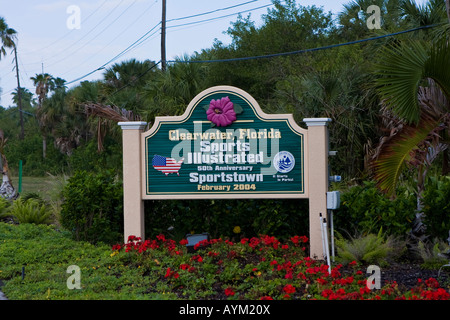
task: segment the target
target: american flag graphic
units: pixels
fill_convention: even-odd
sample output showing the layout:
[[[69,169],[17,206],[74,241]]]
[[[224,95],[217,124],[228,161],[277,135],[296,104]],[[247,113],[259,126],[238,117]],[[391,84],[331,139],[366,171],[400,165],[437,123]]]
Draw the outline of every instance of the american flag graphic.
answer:
[[[169,173],[177,173],[178,176],[179,174],[178,170],[179,171],[184,160],[184,158],[177,162],[176,161],[175,159],[171,158],[164,157],[159,155],[155,155],[152,160],[152,164],[155,169],[164,173],[165,173],[166,177]]]

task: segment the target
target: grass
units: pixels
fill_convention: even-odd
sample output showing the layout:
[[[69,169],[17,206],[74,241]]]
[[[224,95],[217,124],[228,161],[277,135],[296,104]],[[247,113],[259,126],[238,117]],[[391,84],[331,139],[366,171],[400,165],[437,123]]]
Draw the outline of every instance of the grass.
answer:
[[[21,194],[35,193],[42,197],[42,199],[47,200],[53,200],[57,195],[58,191],[60,191],[66,180],[66,176],[56,176],[48,175],[41,177],[22,177],[22,187]],[[11,177],[12,182],[17,191],[19,187],[19,177]]]
[[[187,253],[185,245],[160,236],[152,240],[131,242],[121,246],[97,245],[71,240],[69,232],[58,230],[53,226],[28,224],[13,225],[0,222],[0,279],[5,284],[0,290],[11,300],[116,300],[120,299],[143,300],[243,300],[273,299],[277,300],[344,299],[450,299],[450,294],[433,279],[420,283],[414,291],[404,290],[394,283],[386,283],[382,289],[372,291],[366,288],[366,274],[354,264],[333,266],[330,274],[327,266],[304,255],[304,238],[294,237],[284,243],[279,242],[275,237],[263,236],[259,238],[244,239],[236,243],[221,239],[214,239],[207,247],[192,253]],[[68,272],[72,266],[78,266],[81,289],[70,289],[66,282],[74,275]],[[22,279],[22,267],[26,272]]]

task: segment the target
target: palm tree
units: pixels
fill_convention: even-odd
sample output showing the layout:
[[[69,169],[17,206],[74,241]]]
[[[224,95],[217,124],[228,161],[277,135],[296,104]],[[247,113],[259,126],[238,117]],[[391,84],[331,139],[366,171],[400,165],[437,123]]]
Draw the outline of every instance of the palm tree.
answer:
[[[54,87],[54,79],[52,75],[45,73],[41,73],[43,74],[38,74],[37,73],[35,77],[30,77],[30,78],[33,82],[34,86],[36,87],[36,91],[35,91],[38,97],[38,103],[40,108],[47,95]]]
[[[18,195],[14,187],[10,178],[9,172],[9,168],[7,160],[4,152],[7,140],[8,140],[4,135],[3,131],[0,129],[0,167],[2,171],[3,178],[2,183],[0,187],[0,197],[10,200],[14,200]]]
[[[39,127],[40,127],[43,140],[43,158],[46,159],[47,141],[47,136],[48,132],[47,128],[48,124],[44,113],[42,113],[42,109],[43,103],[46,98],[49,91],[54,88],[54,79],[51,75],[46,73],[41,73],[43,74],[38,74],[34,77],[30,77],[34,84],[36,88],[35,92],[38,97],[38,106],[36,114],[39,123]]]
[[[31,108],[32,104],[33,102],[34,104],[34,100],[32,99],[33,95],[27,88],[21,87],[20,90],[21,94],[21,98],[23,103],[25,107]],[[18,88],[16,88],[11,94],[13,103],[18,104],[18,98],[19,100],[18,94],[19,96]]]
[[[8,27],[7,23],[3,17],[0,17],[0,61],[2,57],[6,55],[6,48],[13,48],[14,46],[14,39],[15,37],[17,32],[13,29]]]
[[[168,66],[165,72],[158,70],[154,79],[148,80],[143,90],[143,94],[146,104],[151,107],[141,111],[141,115],[149,122],[153,121],[155,116],[164,115],[173,115],[183,113],[186,107],[196,94],[206,88],[208,84],[206,82],[208,67],[202,64],[196,63],[183,63],[191,59],[188,55],[176,58],[177,63]]]
[[[9,176],[9,169],[5,154],[4,153],[4,148],[6,144],[7,138],[5,138],[2,130],[0,130],[0,160],[1,164],[0,167],[2,171],[2,184],[0,187],[0,196],[9,199],[13,199],[17,197],[17,194],[12,184],[11,180]],[[0,59],[6,55],[6,48],[15,48],[14,40],[16,33],[15,29],[9,28],[4,18],[0,16]]]
[[[373,172],[379,188],[391,196],[395,196],[396,186],[406,168],[417,170],[417,177],[416,190],[418,202],[416,219],[412,232],[412,236],[425,236],[425,226],[422,221],[423,217],[421,199],[424,190],[426,174],[431,164],[443,152],[443,173],[448,174],[449,162],[448,149],[450,133],[450,46],[448,40],[448,33],[440,33],[441,38],[426,42],[422,40],[410,40],[401,42],[386,48],[382,52],[378,68],[376,84],[384,106],[383,111],[389,132],[387,136],[383,137],[375,152],[372,164]],[[439,16],[443,19],[446,14],[437,15],[431,5],[435,4],[441,8],[440,13],[444,12],[442,2],[430,1],[427,6],[410,11],[420,12],[420,18],[415,21],[426,21],[427,13],[429,18]],[[409,1],[403,1],[409,6]]]
[[[377,114],[378,105],[369,98],[373,96],[364,86],[368,81],[368,74],[362,67],[350,66],[337,67],[333,70],[311,72],[300,75],[287,76],[285,80],[278,82],[274,102],[270,107],[272,113],[291,112],[295,114],[295,118],[302,122],[302,118],[315,117],[327,117],[333,120],[330,125],[330,143],[340,156],[331,158],[333,169],[346,177],[355,178],[362,175],[365,169],[364,151],[377,136],[376,130],[378,122]]]
[[[105,83],[108,88],[116,90],[121,88],[125,86],[132,87],[136,87],[144,85],[145,83],[151,76],[155,72],[155,68],[151,68],[156,64],[152,61],[146,60],[142,62],[135,59],[130,59],[130,60],[115,64],[111,67],[106,70],[104,74]]]

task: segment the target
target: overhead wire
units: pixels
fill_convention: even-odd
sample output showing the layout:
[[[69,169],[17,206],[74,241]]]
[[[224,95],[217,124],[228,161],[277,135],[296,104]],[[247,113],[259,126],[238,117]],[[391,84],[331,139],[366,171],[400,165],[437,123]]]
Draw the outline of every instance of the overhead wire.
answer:
[[[66,85],[71,84],[78,81],[83,79],[96,72],[102,70],[105,66],[114,61],[118,59],[118,58],[134,48],[134,46],[146,36],[150,33],[161,24],[161,20],[152,28],[130,45],[115,56],[98,68],[74,80],[67,82],[66,81]]]
[[[70,31],[65,34],[64,35],[48,45],[47,46],[24,53],[25,55],[33,53],[39,51],[41,51],[50,47],[67,37],[70,33],[71,33],[76,29],[71,29]],[[91,17],[101,8],[108,2],[108,0],[104,0],[102,4],[99,6],[89,15],[84,19],[80,22],[82,23],[86,23],[89,19]]]
[[[77,51],[78,50],[72,51],[69,50],[72,48],[81,41],[83,40],[105,21],[106,19],[110,17],[113,13],[125,0],[121,0],[112,10],[108,12],[109,13],[102,18],[99,22],[86,33],[81,37],[72,43],[71,43],[63,49],[60,50],[51,56],[41,60],[40,62],[31,63],[27,63],[28,65],[46,62],[59,56],[62,54],[66,54],[66,57],[59,60],[50,64],[52,65],[56,64],[66,59],[71,57],[73,53]],[[104,32],[109,25],[100,32]],[[87,43],[89,43],[90,39]]]
[[[134,0],[134,1],[112,21],[104,28],[92,38],[85,42],[82,46],[77,48],[68,55],[65,57],[52,63],[46,67],[52,66],[70,58],[72,55],[78,52],[85,47],[90,44],[90,43],[104,32],[115,22],[133,6],[137,1],[138,0]],[[85,35],[83,36],[85,37],[89,34],[101,23],[107,18],[111,15],[111,13],[117,9],[124,0],[122,0],[112,11],[109,15],[105,17],[102,21],[93,28]],[[67,49],[71,47],[78,42],[83,39],[81,38],[74,43],[70,45]],[[64,49],[63,51],[60,51],[60,53],[64,53]],[[50,59],[48,58],[45,60],[47,61]],[[58,55],[59,53],[54,56],[54,57]]]
[[[115,41],[122,35],[126,32],[136,23],[155,5],[158,1],[159,0],[156,0],[145,10],[130,24],[125,28],[118,34],[109,42],[96,52],[90,55],[87,59],[83,61],[78,65],[68,70],[64,73],[62,75],[66,74],[74,69],[79,67],[79,65],[82,65],[89,60],[91,60],[93,56],[97,55],[97,54],[105,49],[112,43]]]
[[[162,62],[161,61],[160,59],[159,61],[155,63],[149,68],[138,76],[133,80],[133,83],[128,83],[123,86],[115,91],[109,96],[113,96],[119,92],[132,84],[136,83],[136,82],[146,74],[156,67],[158,65]]]
[[[271,58],[305,53],[329,49],[344,46],[376,40],[384,38],[417,31],[423,29],[431,28],[439,26],[435,24],[433,25],[423,26],[393,33],[378,36],[364,39],[356,40],[348,42],[307,49],[303,49],[294,51],[278,53],[262,55],[233,58],[223,59],[201,60],[168,60],[167,63],[210,63],[227,62],[240,61]]]
[[[114,57],[104,64],[98,68],[72,81],[66,82],[66,84],[71,84],[78,81],[83,79],[98,71],[102,70],[105,66],[114,61],[128,52],[136,48],[141,45],[148,40],[158,32],[158,30],[152,33],[153,30],[159,26],[162,22],[161,21],[138,39]],[[274,4],[269,4],[263,6],[234,13],[218,17],[192,22],[184,24],[166,27],[167,29],[172,28],[189,25],[208,22],[227,17],[247,12],[256,10],[270,6]],[[195,15],[196,17],[228,9],[237,7],[246,4],[254,2],[259,0],[253,0],[233,6],[225,8],[218,9],[211,11]],[[169,20],[167,21],[172,21],[186,19],[192,17],[192,16],[183,17]]]
[[[166,22],[169,22],[183,20],[195,17],[197,17],[209,14],[234,8],[245,5],[251,3],[259,1],[260,0],[252,0],[244,3],[242,3],[235,5],[223,8],[221,8],[193,15],[177,18],[166,20]]]
[[[268,4],[266,5],[265,5],[250,9],[234,13],[221,16],[207,19],[191,22],[181,24],[172,26],[168,26],[167,29],[196,24],[200,24],[201,23],[214,21],[220,19],[225,18],[236,15],[248,12],[257,10],[271,6],[273,6],[273,4]]]

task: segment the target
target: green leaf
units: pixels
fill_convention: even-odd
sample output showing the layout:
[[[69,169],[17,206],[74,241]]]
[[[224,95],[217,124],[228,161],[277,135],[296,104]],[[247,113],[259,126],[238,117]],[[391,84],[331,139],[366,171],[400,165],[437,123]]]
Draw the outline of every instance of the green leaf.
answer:
[[[241,114],[243,112],[243,108],[238,104],[235,103],[234,106],[234,110],[236,114]]]
[[[399,132],[389,141],[383,145],[379,156],[372,164],[372,168],[374,171],[378,187],[384,192],[390,195],[394,195],[396,186],[400,176],[403,170],[406,166],[406,162],[410,159],[412,152],[417,149],[420,144],[429,137],[430,133],[438,124],[437,122],[430,120],[422,120],[418,126],[412,126],[404,125],[403,129]]]
[[[424,78],[424,67],[426,62],[429,57],[428,48],[420,42],[408,42],[396,47],[385,48],[382,52],[381,57],[381,61],[377,66],[379,78],[376,81],[378,91],[383,101],[395,114],[411,123],[417,123],[420,116],[420,108],[417,97],[417,94],[420,81]]]

